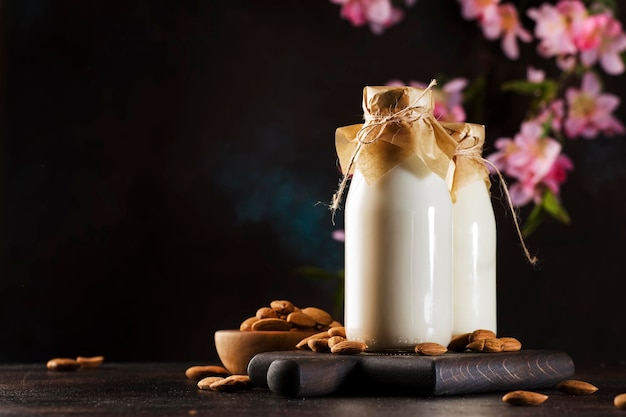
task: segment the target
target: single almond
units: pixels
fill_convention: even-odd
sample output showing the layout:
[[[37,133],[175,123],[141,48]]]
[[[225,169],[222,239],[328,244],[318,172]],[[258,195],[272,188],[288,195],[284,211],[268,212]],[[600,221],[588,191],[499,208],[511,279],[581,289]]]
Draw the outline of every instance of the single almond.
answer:
[[[335,320],[334,320],[327,326],[330,328],[340,327],[344,327],[343,324]],[[344,330],[345,332],[345,329]]]
[[[504,346],[503,342],[496,338],[489,338],[487,339],[480,339],[470,343],[469,343],[466,348],[474,352],[501,352]]]
[[[522,346],[521,342],[517,339],[512,337],[500,337],[499,340],[503,343],[503,347],[502,351],[505,352],[510,352],[517,351],[521,350]]]
[[[55,358],[48,361],[46,365],[48,369],[58,371],[70,371],[78,369],[80,367],[80,363],[76,359],[70,358]]]
[[[320,338],[316,339],[312,339],[307,342],[308,348],[314,352],[322,353],[323,352],[327,352],[330,350],[329,343],[329,338]]]
[[[342,336],[333,336],[329,338],[327,343],[329,348],[331,348],[335,345],[346,340],[346,338]]]
[[[255,315],[258,319],[271,318],[278,318],[278,313],[273,309],[269,307],[261,307],[256,311]]]
[[[496,334],[493,331],[485,329],[477,329],[472,332],[469,336],[469,343],[471,343],[478,340],[485,339],[489,339],[496,338]]]
[[[348,355],[359,354],[367,349],[367,344],[357,341],[346,340],[341,342],[334,345],[331,349],[331,353],[338,354],[343,354]]]
[[[329,326],[333,321],[332,315],[324,310],[316,307],[307,307],[301,309],[301,312],[311,317],[317,323],[323,326]]]
[[[570,379],[562,381],[558,384],[556,388],[560,391],[567,394],[576,395],[587,395],[595,393],[598,389],[597,387],[585,381]]]
[[[626,409],[626,393],[621,393],[623,394],[619,394],[614,397],[614,403],[615,407],[622,409]]]
[[[286,321],[292,324],[292,326],[300,328],[311,328],[316,326],[316,322],[313,318],[306,314],[301,311],[295,311],[286,316]]]
[[[203,390],[207,390],[211,389],[210,385],[215,382],[220,381],[224,379],[224,377],[218,376],[208,376],[210,377],[205,377],[201,379],[197,382],[197,386],[198,388]]]
[[[270,303],[270,307],[278,313],[276,314],[283,315],[287,315],[292,312],[296,309],[295,305],[290,301],[286,300],[275,300]]]
[[[230,372],[221,366],[215,365],[195,365],[197,366],[192,366],[186,369],[185,374],[187,378],[198,381],[206,377],[212,377],[219,376],[224,377],[230,375]]]
[[[98,356],[88,357],[79,356],[75,359],[79,363],[80,367],[87,368],[95,368],[101,366],[104,360],[104,356]]]
[[[447,347],[435,342],[425,342],[415,345],[415,352],[422,355],[429,356],[437,356],[442,355],[448,351]]]
[[[307,337],[298,342],[295,347],[298,349],[309,349],[308,345],[308,341],[314,339],[318,339],[323,338],[328,339],[329,337],[327,331],[324,331]]]
[[[341,326],[337,326],[333,327],[330,327],[327,332],[329,336],[340,336],[345,338],[346,336],[346,334],[345,327]]]
[[[252,325],[260,319],[255,316],[251,317],[250,317],[243,321],[240,325],[240,331],[252,331]]]
[[[209,385],[209,388],[216,391],[225,392],[230,392],[244,390],[253,388],[253,385],[248,375],[230,375],[230,376],[214,382]]]
[[[457,352],[461,352],[466,350],[466,346],[470,343],[469,340],[471,333],[463,333],[453,337],[447,347],[448,350]]]
[[[540,405],[548,399],[548,396],[540,393],[530,391],[520,390],[509,392],[502,397],[502,401],[511,405],[518,406],[531,406]]]
[[[264,318],[266,319],[261,319],[253,323],[251,327],[252,331],[287,331],[291,328],[291,324],[284,320],[277,318]]]

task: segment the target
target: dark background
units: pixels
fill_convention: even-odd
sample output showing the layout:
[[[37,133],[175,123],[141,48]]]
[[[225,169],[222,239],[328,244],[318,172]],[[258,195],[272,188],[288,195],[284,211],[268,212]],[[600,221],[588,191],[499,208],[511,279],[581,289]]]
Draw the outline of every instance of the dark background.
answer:
[[[487,85],[483,110],[468,108],[468,120],[487,125],[486,153],[492,153],[494,139],[516,133],[528,104],[525,98],[499,90],[503,81],[525,78],[526,66],[532,63],[555,75],[554,61],[536,57],[534,44],[522,45],[522,60],[509,62],[502,54],[498,42],[485,41],[475,23],[462,20],[457,0],[419,1],[401,23],[378,37],[339,18],[340,7],[327,1],[87,1],[5,0],[0,3],[2,22],[2,200],[0,300],[0,362],[43,361],[55,356],[104,355],[109,361],[180,360],[202,361],[216,358],[212,334],[219,329],[238,328],[240,322],[274,299],[288,299],[301,306],[311,305],[334,311],[335,281],[322,281],[294,273],[294,268],[309,265],[335,272],[343,267],[343,245],[330,237],[333,230],[341,227],[341,212],[335,226],[325,206],[339,183],[333,137],[336,127],[360,122],[362,89],[367,85],[382,85],[392,79],[424,81],[454,77],[485,77]],[[541,261],[537,269],[525,262],[511,219],[496,187],[492,190],[499,231],[498,268],[499,335],[518,337],[526,347],[567,350],[576,360],[605,364],[626,361],[626,332],[624,295],[626,146],[623,137],[568,141],[565,149],[576,165],[561,194],[574,222],[568,226],[549,220],[526,241]],[[604,76],[605,89],[623,97],[625,76]],[[615,114],[626,122],[623,105]]]

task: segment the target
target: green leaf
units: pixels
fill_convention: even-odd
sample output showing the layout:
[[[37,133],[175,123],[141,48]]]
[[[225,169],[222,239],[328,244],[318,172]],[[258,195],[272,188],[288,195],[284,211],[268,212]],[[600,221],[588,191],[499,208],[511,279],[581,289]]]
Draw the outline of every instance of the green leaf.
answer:
[[[546,189],[543,196],[542,205],[546,212],[554,218],[562,223],[569,224],[571,220],[570,216],[560,202],[556,195],[550,190]]]
[[[545,212],[542,205],[535,205],[532,210],[528,217],[525,221],[522,227],[522,236],[527,237],[534,232],[545,219]]]
[[[547,79],[541,82],[533,82],[522,80],[515,80],[503,83],[502,88],[503,91],[511,91],[519,94],[531,96],[538,98],[541,101],[546,101],[554,99],[558,90],[558,84],[553,80]]]

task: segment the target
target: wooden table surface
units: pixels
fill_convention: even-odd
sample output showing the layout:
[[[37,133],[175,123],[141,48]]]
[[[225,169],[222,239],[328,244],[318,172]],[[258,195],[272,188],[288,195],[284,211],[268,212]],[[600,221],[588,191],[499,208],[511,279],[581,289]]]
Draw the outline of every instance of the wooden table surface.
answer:
[[[267,389],[257,388],[247,391],[228,393],[199,390],[195,382],[186,378],[184,373],[187,367],[201,363],[105,363],[101,367],[64,372],[47,370],[45,364],[0,364],[0,415],[23,416],[41,415],[52,416],[190,416],[289,416],[360,417],[379,416],[384,417],[424,415],[430,417],[459,415],[464,417],[479,416],[484,417],[531,416],[626,416],[626,411],[614,407],[613,399],[617,394],[626,392],[626,365],[606,367],[599,366],[577,367],[575,378],[586,380],[600,388],[595,394],[584,396],[565,395],[555,390],[539,390],[550,397],[543,405],[522,407],[505,404],[501,400],[503,393],[492,393],[447,397],[337,396],[314,398],[289,398],[277,396]]]

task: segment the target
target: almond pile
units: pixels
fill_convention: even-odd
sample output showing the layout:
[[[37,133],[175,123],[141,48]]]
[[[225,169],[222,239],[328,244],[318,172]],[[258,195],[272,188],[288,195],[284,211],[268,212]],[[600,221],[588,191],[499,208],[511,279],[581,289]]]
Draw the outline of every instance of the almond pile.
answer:
[[[447,349],[451,351],[458,352],[468,351],[475,352],[487,352],[491,353],[504,352],[512,352],[521,350],[521,342],[515,338],[511,337],[497,337],[493,331],[484,329],[478,329],[470,333],[466,333],[454,336],[448,345]]]
[[[316,307],[310,307],[300,308],[294,305],[291,301],[285,300],[274,300],[267,306],[259,308],[254,315],[244,320],[240,325],[240,331],[275,331],[308,330],[315,329],[320,331],[328,329],[332,327],[341,326],[341,324],[333,319],[332,315],[324,310]]]

